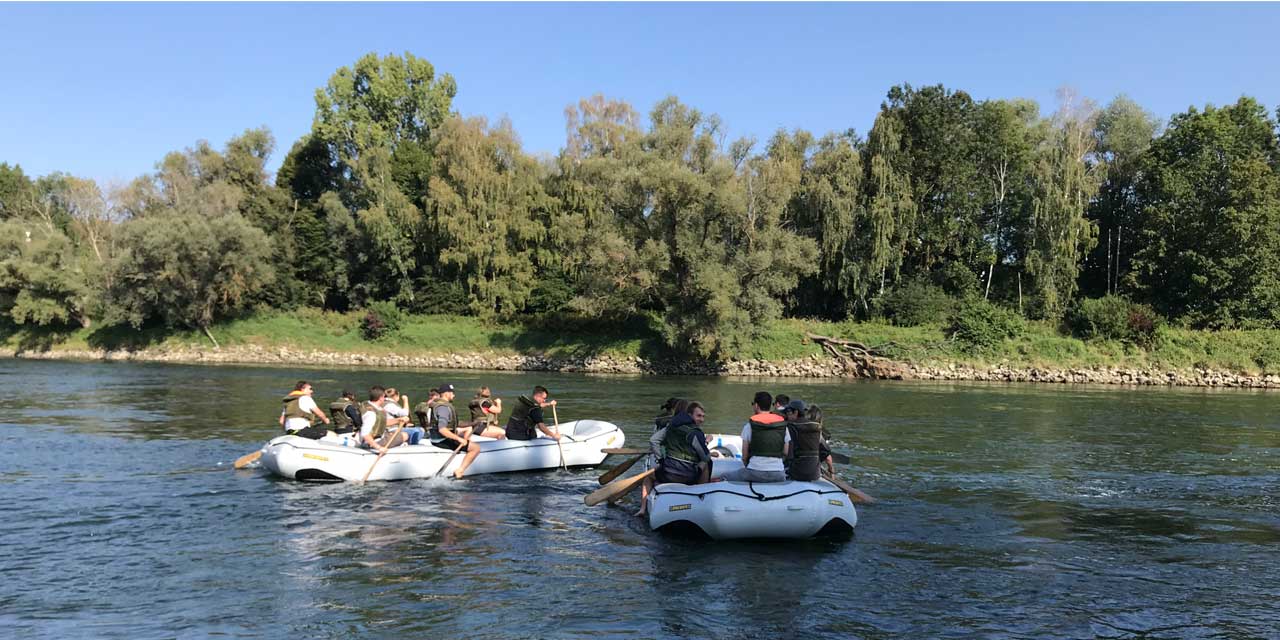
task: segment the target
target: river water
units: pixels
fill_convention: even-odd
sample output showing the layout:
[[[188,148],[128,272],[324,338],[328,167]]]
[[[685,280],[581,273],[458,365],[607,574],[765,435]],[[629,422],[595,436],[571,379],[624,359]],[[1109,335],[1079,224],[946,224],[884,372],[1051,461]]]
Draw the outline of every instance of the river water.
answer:
[[[344,370],[0,360],[0,549],[0,638],[370,637],[527,638],[569,637],[808,638],[812,637],[1229,638],[1280,637],[1280,422],[1272,410],[1280,396],[1264,392],[997,385],[595,376],[564,374]],[[450,381],[467,397],[483,382],[508,399],[544,383],[560,401],[560,419],[600,418],[622,425],[634,447],[650,434],[649,417],[670,394],[698,398],[708,405],[708,431],[736,432],[760,387],[823,405],[838,449],[854,458],[843,474],[881,502],[860,508],[860,521],[851,540],[714,543],[655,535],[626,508],[582,505],[601,471],[542,472],[446,481],[352,484],[306,484],[274,479],[260,469],[232,470],[231,462],[273,435],[279,399],[299,377],[314,381],[322,407],[344,387],[358,391],[376,383],[398,386],[417,401],[428,387]]]

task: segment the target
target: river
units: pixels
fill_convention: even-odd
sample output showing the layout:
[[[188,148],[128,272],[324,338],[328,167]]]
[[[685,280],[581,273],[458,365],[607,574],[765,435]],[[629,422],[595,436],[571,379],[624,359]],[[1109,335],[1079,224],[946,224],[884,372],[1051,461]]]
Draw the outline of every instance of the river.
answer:
[[[527,638],[575,637],[718,638],[900,637],[1221,638],[1280,637],[1280,423],[1275,392],[1097,387],[591,376],[574,374],[344,370],[0,360],[0,518],[0,638],[368,637]],[[560,419],[599,418],[622,425],[634,447],[651,434],[650,415],[671,394],[696,398],[708,405],[708,432],[737,432],[757,388],[779,391],[822,405],[838,450],[853,457],[845,477],[882,501],[859,509],[859,524],[849,540],[714,543],[655,535],[626,508],[583,506],[601,469],[393,483],[307,484],[274,479],[260,469],[232,470],[231,462],[275,434],[279,399],[300,377],[314,382],[322,408],[344,387],[359,392],[374,383],[397,386],[417,401],[429,387],[449,381],[467,398],[483,382],[508,399],[542,383],[558,398]]]

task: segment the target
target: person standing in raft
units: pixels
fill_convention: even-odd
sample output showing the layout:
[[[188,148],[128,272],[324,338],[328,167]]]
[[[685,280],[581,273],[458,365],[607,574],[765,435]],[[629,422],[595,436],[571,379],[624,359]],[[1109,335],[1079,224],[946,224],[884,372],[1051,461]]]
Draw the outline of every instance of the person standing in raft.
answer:
[[[751,482],[782,482],[786,481],[784,460],[790,446],[790,435],[783,417],[770,411],[773,399],[769,392],[761,391],[755,394],[752,406],[754,413],[742,430],[742,449],[744,468],[722,474],[725,481]]]
[[[314,426],[314,422],[317,417],[327,425],[330,424],[330,420],[317,406],[312,396],[314,391],[312,385],[303,379],[295,384],[295,389],[282,399],[284,405],[278,422],[283,428],[286,434],[317,440],[328,434],[327,430]]]
[[[487,386],[481,388],[479,393],[468,406],[471,411],[471,433],[468,437],[467,453],[462,462],[454,473],[455,480],[462,478],[467,468],[471,465],[481,452],[481,444],[474,439],[478,436],[496,439],[505,439],[506,431],[502,428],[497,426],[497,417],[501,410],[501,399],[490,399],[491,392]]]
[[[647,510],[647,496],[655,484],[670,483],[693,485],[709,482],[712,463],[710,453],[706,442],[707,438],[701,427],[705,420],[705,408],[698,402],[686,403],[681,401],[680,410],[670,420],[668,425],[657,432],[649,440],[650,450],[657,460],[657,466],[654,476],[645,480],[642,487],[641,507],[635,515],[644,516]]]
[[[534,386],[532,397],[520,396],[516,402],[505,428],[506,437],[511,440],[531,440],[537,437],[537,432],[540,431],[549,438],[556,440],[560,439],[559,433],[546,425],[543,411],[544,407],[557,405],[555,400],[547,401],[549,391],[543,386]]]
[[[402,432],[396,432],[394,437],[387,430],[387,415],[384,408],[385,400],[385,389],[380,386],[372,386],[369,392],[369,400],[361,404],[361,439],[364,447],[382,453],[391,448],[407,442],[407,436]]]
[[[329,405],[334,428],[334,433],[341,434],[354,433],[361,422],[361,417],[354,393],[348,390],[344,390],[341,397]]]

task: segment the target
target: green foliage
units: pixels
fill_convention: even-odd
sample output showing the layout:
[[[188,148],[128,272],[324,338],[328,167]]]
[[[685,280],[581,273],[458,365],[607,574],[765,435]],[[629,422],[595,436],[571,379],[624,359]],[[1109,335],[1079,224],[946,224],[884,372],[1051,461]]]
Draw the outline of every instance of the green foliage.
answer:
[[[368,304],[361,320],[361,332],[366,340],[378,340],[392,336],[398,333],[404,323],[404,315],[393,302],[385,301],[376,301]]]
[[[959,345],[963,351],[976,354],[995,352],[1006,340],[1018,337],[1025,329],[1025,322],[1016,313],[982,300],[972,299],[959,304],[948,320],[945,330],[948,336]]]
[[[1173,117],[1166,132],[1152,144],[1139,189],[1144,208],[1141,248],[1132,261],[1140,294],[1164,314],[1199,327],[1280,326],[1280,142],[1276,136],[1276,125],[1263,106],[1249,98],[1241,98],[1236,104],[1222,108],[1193,109]]]
[[[71,240],[58,229],[35,221],[15,219],[0,221],[0,313],[16,324],[52,325],[89,324],[88,311],[95,293],[90,283],[92,270],[77,253]]]
[[[1154,340],[1160,323],[1159,316],[1147,305],[1134,303],[1120,296],[1107,296],[1096,299],[1079,299],[1067,315],[1066,322],[1072,334],[1083,339],[1103,339],[1123,341],[1145,347],[1150,346]]]
[[[933,323],[942,323],[948,318],[954,305],[953,299],[941,288],[919,279],[913,279],[886,294],[882,301],[882,311],[886,318],[896,325],[903,326],[916,326]]]
[[[169,327],[179,326],[206,329],[217,320],[229,317],[250,307],[275,278],[270,241],[264,232],[250,224],[237,211],[225,212],[215,217],[186,214],[179,211],[161,212],[124,223],[121,228],[119,257],[112,264],[106,298],[106,319],[110,322],[127,322],[136,328],[154,319]]]

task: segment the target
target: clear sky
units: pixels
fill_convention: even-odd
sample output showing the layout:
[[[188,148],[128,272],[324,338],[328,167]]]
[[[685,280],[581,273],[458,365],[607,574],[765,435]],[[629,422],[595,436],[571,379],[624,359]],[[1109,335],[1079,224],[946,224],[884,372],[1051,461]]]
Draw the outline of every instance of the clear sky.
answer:
[[[274,169],[295,140],[311,128],[315,93],[335,70],[366,53],[414,53],[457,78],[459,90],[454,107],[464,115],[509,116],[529,152],[555,153],[564,145],[564,107],[596,92],[628,101],[643,114],[667,94],[722,117],[732,138],[750,134],[764,141],[776,128],[803,128],[820,133],[852,127],[866,133],[888,88],[897,83],[942,84],[983,98],[1031,97],[1051,112],[1056,88],[1067,84],[1102,104],[1124,92],[1163,119],[1192,105],[1228,103],[1247,93],[1273,109],[1280,103],[1280,4],[195,4],[142,4],[0,4],[0,162],[20,163],[30,176],[59,170],[100,180],[127,180],[150,170],[164,154],[206,138],[217,147],[246,128],[265,125],[277,136]]]

